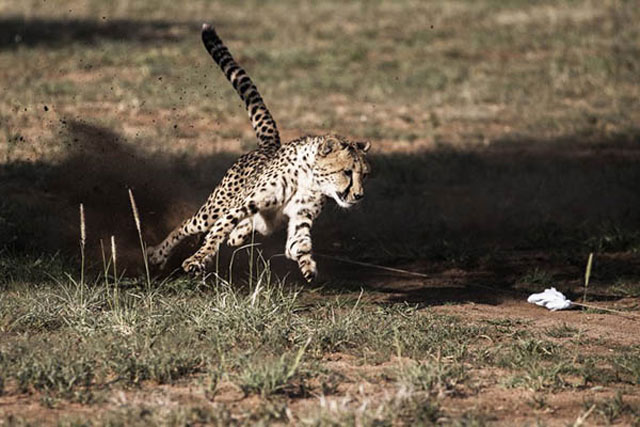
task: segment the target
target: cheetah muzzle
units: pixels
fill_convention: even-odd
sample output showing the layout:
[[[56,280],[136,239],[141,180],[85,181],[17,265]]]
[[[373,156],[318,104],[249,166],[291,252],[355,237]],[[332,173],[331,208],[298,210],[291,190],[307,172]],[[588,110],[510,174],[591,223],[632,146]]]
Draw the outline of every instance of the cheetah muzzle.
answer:
[[[354,142],[335,135],[305,136],[282,145],[276,123],[253,82],[243,68],[238,65],[213,28],[205,23],[202,29],[202,40],[209,53],[243,100],[258,141],[258,148],[240,157],[228,170],[219,184],[196,213],[176,228],[159,244],[148,249],[149,261],[163,268],[176,245],[189,235],[205,233],[204,241],[198,251],[183,262],[182,267],[188,274],[199,275],[205,271],[207,262],[216,254],[225,238],[229,246],[241,246],[256,232],[267,236],[287,220],[286,257],[296,262],[305,280],[310,282],[317,277],[317,269],[312,251],[311,228],[328,198],[332,199],[341,207],[348,208],[359,202],[364,195],[364,183],[371,169],[365,157],[370,146],[369,142]]]

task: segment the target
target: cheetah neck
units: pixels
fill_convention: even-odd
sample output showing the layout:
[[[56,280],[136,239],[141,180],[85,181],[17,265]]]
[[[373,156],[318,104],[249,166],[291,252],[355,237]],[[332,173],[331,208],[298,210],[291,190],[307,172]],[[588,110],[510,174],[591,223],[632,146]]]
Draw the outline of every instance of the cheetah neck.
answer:
[[[293,141],[283,147],[285,163],[287,164],[286,173],[283,179],[287,183],[284,197],[285,203],[294,198],[301,196],[307,199],[314,198],[319,199],[324,197],[319,186],[315,179],[314,168],[318,144],[315,137],[306,137],[299,140]]]

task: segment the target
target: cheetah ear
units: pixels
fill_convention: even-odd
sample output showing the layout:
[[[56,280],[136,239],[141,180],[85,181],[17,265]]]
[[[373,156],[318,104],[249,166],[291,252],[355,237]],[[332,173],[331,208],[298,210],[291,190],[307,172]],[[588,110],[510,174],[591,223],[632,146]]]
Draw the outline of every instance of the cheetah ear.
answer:
[[[321,144],[318,149],[318,154],[323,157],[328,155],[329,154],[337,148],[339,144],[338,140],[337,140],[333,138],[326,138]]]
[[[358,149],[366,153],[369,150],[371,145],[369,141],[366,141],[362,142],[356,142],[355,144]]]

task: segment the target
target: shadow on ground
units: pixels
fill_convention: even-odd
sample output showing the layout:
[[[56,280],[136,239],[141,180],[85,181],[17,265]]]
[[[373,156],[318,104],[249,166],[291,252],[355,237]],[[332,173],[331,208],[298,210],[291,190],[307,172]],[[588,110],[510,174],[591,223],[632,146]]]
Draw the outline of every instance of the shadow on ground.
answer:
[[[322,276],[337,287],[364,286],[394,295],[400,293],[410,302],[433,302],[477,300],[495,304],[503,298],[489,292],[472,292],[464,287],[471,284],[492,288],[512,289],[518,278],[535,266],[547,267],[555,276],[580,279],[584,267],[582,256],[590,250],[610,252],[635,250],[637,255],[640,218],[640,135],[616,135],[583,145],[570,136],[556,141],[503,141],[481,150],[463,151],[444,149],[412,155],[373,155],[374,172],[363,204],[348,212],[329,205],[314,229],[316,252],[397,266],[427,274],[429,278],[413,278],[318,257]],[[126,141],[114,131],[87,123],[69,122],[66,137],[55,143],[68,145],[66,158],[57,164],[29,163],[8,163],[0,166],[0,240],[13,251],[78,253],[79,225],[78,212],[80,202],[85,206],[90,260],[100,260],[100,239],[106,244],[112,234],[116,238],[120,264],[134,274],[141,272],[140,251],[126,189],[132,188],[139,206],[146,240],[153,245],[199,206],[237,156],[228,154],[191,158],[144,154],[136,148],[146,146],[143,140]],[[615,277],[626,274],[637,278],[638,256],[601,258],[600,271]],[[281,253],[285,235],[279,233],[262,242],[266,258]],[[272,258],[275,272],[298,278],[294,265],[282,257]],[[171,265],[175,267],[198,244],[196,238],[186,243]],[[220,266],[228,265],[231,249],[223,250]]]
[[[171,22],[167,21],[145,21],[122,19],[110,19],[104,18],[99,20],[81,19],[27,19],[23,17],[16,16],[0,18],[0,49],[13,49],[23,46],[45,46],[51,48],[56,48],[75,43],[88,44],[94,44],[104,40],[111,40],[131,42],[160,43],[174,42],[180,40],[189,27],[197,29],[197,24]]]

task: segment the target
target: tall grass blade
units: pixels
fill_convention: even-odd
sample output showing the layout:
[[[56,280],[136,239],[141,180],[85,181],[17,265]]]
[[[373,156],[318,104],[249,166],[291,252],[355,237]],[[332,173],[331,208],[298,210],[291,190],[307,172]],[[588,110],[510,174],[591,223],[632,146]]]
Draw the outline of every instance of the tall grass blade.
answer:
[[[146,252],[146,248],[143,239],[141,229],[141,224],[139,212],[131,189],[128,189],[129,198],[133,213],[134,220],[138,234],[142,255],[144,265],[145,269],[146,277],[147,288],[150,289],[151,283],[149,268],[148,259]]]
[[[86,233],[85,214],[82,202],[79,207],[80,219],[80,238],[81,260],[81,275],[80,282],[82,286],[84,284],[85,262]]]
[[[118,278],[117,271],[117,251],[114,234],[113,236],[112,234],[110,239],[111,245],[111,258],[113,265],[113,271],[115,284],[117,285]]]
[[[589,254],[589,255],[585,273],[584,293],[583,296],[583,303],[585,303],[587,299],[587,292],[591,274],[593,259],[593,252]]]

